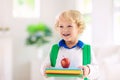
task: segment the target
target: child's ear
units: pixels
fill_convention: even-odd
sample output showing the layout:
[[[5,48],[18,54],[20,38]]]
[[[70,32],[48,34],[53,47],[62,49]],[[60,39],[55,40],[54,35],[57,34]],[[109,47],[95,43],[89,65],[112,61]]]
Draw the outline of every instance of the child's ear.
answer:
[[[57,27],[55,27],[54,31],[58,33],[59,35],[59,28]]]
[[[78,33],[81,34],[83,32],[79,27]]]
[[[79,26],[78,30],[79,28],[79,34],[82,34],[84,30],[84,27],[83,26]]]
[[[59,32],[59,27],[56,27],[55,31],[56,29],[56,32]]]

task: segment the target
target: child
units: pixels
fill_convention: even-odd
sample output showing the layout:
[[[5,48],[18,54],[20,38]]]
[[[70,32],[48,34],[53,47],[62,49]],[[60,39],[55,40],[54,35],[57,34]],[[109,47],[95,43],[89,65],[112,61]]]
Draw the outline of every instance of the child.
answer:
[[[82,60],[83,62],[82,54],[83,56],[82,51],[83,46],[84,48],[85,43],[83,43],[83,42],[79,40],[79,35],[83,33],[83,31],[85,28],[84,21],[83,23],[82,16],[79,11],[75,10],[66,10],[68,11],[63,11],[57,18],[56,20],[55,27],[58,32],[60,35],[62,39],[60,40],[58,44],[59,48],[58,54],[57,57],[55,66],[52,66],[50,60],[50,56],[46,59],[46,63],[45,61],[42,68],[43,70],[43,75],[44,73],[45,68],[52,67],[60,67],[58,68],[62,67],[61,62],[62,59],[64,58],[68,58],[70,63],[69,66],[70,67],[74,67],[81,68],[83,69],[84,77],[86,77],[91,80],[97,79],[98,70],[98,66],[95,59],[93,52],[91,50],[91,62],[89,64],[83,65]],[[71,78],[67,79],[67,78],[64,80],[71,80],[69,79],[78,80],[85,80],[82,78],[77,77],[75,78]],[[63,80],[62,76],[61,78],[58,78],[61,80]],[[57,78],[54,80],[58,80],[59,79]]]

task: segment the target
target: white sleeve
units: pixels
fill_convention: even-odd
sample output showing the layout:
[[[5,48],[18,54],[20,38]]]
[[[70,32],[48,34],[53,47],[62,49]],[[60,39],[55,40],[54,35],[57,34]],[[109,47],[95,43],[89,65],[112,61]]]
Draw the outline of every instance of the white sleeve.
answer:
[[[50,59],[49,54],[45,59],[45,61],[44,59],[41,65],[40,72],[42,75],[45,75],[45,69],[48,67],[50,67]]]
[[[99,75],[99,69],[98,64],[95,58],[95,56],[92,49],[91,50],[91,64],[88,64],[89,69],[90,67],[90,72],[88,76],[89,79],[91,80],[98,79]]]

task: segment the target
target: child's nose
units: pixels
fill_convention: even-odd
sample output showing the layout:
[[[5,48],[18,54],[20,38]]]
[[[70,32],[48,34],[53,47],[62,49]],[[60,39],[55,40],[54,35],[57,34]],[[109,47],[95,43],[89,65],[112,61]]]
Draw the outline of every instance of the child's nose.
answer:
[[[66,27],[65,26],[63,30],[66,31],[68,31],[70,29]]]
[[[68,29],[66,28],[63,29],[64,32],[68,32]]]

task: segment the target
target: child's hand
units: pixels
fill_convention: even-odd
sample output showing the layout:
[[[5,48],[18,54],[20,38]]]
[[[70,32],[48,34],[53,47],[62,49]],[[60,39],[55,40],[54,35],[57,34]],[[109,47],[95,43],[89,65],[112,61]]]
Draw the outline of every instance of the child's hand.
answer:
[[[45,68],[44,70],[44,74],[43,74],[47,79],[48,77],[46,73],[45,74],[45,69],[47,68],[51,68],[51,65],[47,65],[43,67]]]
[[[86,77],[88,76],[90,72],[90,68],[87,66],[80,66],[78,67],[83,69],[83,76]]]

